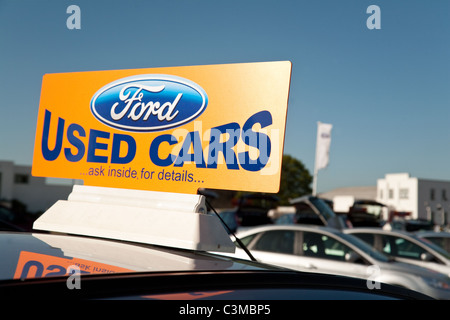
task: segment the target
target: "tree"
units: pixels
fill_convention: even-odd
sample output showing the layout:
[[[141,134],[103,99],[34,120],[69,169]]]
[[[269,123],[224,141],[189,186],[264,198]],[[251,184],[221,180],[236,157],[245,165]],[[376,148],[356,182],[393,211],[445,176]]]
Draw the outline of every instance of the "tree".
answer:
[[[289,199],[295,198],[312,193],[312,190],[310,186],[312,183],[312,177],[308,170],[305,167],[302,162],[291,156],[284,154],[282,160],[282,165],[280,181],[280,189],[276,196],[279,197],[280,201],[277,205],[289,205]],[[217,198],[210,201],[214,207],[227,207],[230,203],[234,206],[238,204],[238,199],[247,194],[252,192],[238,191],[232,191],[212,189],[207,189],[217,193]]]
[[[277,195],[280,197],[280,205],[289,205],[289,199],[291,199],[302,196],[307,194],[311,194],[312,190],[310,186],[312,182],[312,176],[309,172],[305,167],[302,162],[295,158],[284,153],[282,161],[281,177],[280,182],[280,189]]]

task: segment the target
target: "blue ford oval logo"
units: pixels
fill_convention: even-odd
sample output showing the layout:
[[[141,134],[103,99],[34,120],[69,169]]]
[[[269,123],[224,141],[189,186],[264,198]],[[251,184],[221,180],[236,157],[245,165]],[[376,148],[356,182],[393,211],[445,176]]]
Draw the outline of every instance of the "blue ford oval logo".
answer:
[[[160,131],[181,126],[197,118],[206,108],[208,101],[207,95],[203,89],[192,81],[177,76],[163,75],[139,75],[125,78],[115,81],[101,88],[93,97],[91,101],[91,111],[98,120],[111,127],[127,131],[142,132]]]

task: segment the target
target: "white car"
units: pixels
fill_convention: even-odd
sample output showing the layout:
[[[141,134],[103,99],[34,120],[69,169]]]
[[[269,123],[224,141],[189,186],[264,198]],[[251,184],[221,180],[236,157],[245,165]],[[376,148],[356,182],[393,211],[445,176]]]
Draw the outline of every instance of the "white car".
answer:
[[[355,237],[344,233],[334,228],[296,224],[298,225],[270,225],[256,227],[237,233],[236,237],[243,243],[254,258],[259,261],[296,270],[348,276],[367,280],[366,285],[372,289],[379,288],[383,283],[400,286],[414,290],[438,299],[450,299],[450,279],[444,275],[424,268],[391,260],[385,255],[376,251],[366,243]],[[237,248],[233,256],[250,259],[244,249]]]
[[[375,248],[377,251],[382,252],[400,261],[428,268],[444,274],[450,276],[450,254],[438,246],[415,235],[415,234],[400,230],[384,230],[380,228],[354,228],[343,231],[346,233],[356,236]]]
[[[442,231],[435,232],[433,231],[420,231],[416,233],[418,237],[429,241],[442,248],[448,252],[449,254],[450,252],[450,232]]]

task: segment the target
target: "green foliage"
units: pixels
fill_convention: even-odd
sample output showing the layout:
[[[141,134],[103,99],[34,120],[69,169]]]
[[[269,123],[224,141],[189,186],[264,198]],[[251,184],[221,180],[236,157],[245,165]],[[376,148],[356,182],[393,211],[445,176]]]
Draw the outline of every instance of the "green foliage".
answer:
[[[283,156],[280,183],[280,191],[276,194],[280,199],[280,203],[277,205],[289,205],[289,199],[295,198],[312,193],[312,189],[311,186],[313,177],[305,167],[301,161],[289,155],[285,154]],[[244,192],[240,191],[235,194],[235,199],[238,199],[249,192]]]
[[[290,199],[302,196],[307,194],[311,194],[312,190],[310,186],[312,182],[313,177],[305,167],[302,162],[295,158],[289,155],[283,155],[281,175],[280,188],[278,195],[281,200],[280,205],[288,205]]]

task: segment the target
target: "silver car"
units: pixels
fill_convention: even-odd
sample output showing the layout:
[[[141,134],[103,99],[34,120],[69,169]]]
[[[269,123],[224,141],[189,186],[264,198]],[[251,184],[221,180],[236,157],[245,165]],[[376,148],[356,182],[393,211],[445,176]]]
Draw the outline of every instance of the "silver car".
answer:
[[[442,231],[437,232],[431,231],[420,231],[415,234],[419,237],[419,238],[427,240],[442,248],[448,252],[446,253],[450,253],[450,232]]]
[[[437,299],[450,299],[450,279],[444,275],[424,268],[391,260],[385,255],[376,251],[366,243],[355,237],[344,233],[334,228],[305,225],[270,225],[256,227],[237,233],[236,237],[240,239],[254,258],[259,261],[296,270],[348,276],[367,280],[366,284],[371,289],[381,288],[382,283],[400,286],[417,291]],[[242,258],[250,259],[245,250],[238,247],[233,255]]]
[[[399,261],[413,264],[431,269],[449,276],[450,278],[450,254],[443,249],[429,241],[426,241],[414,234],[406,231],[398,230],[386,230],[379,228],[354,228],[343,231],[346,233],[356,236],[375,248],[376,250],[394,258]]]

